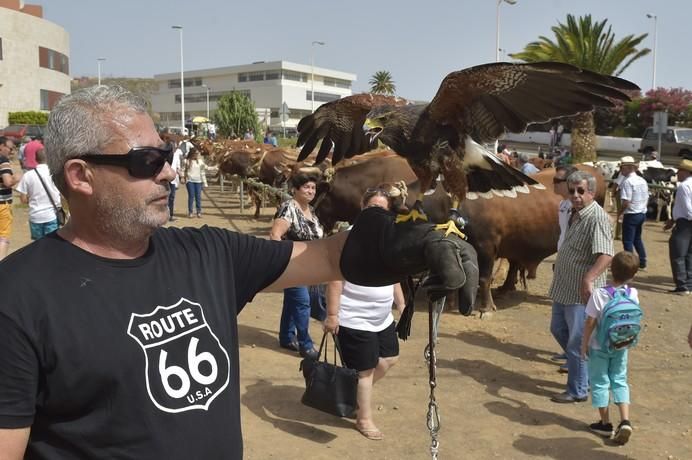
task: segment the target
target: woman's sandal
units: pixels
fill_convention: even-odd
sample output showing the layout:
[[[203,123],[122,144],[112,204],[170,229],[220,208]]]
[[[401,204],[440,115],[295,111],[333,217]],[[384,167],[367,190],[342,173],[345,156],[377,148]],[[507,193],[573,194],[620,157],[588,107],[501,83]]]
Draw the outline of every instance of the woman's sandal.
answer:
[[[379,430],[375,428],[376,429],[366,429],[356,426],[357,431],[365,437],[370,440],[378,441],[384,439],[384,437],[383,433]]]

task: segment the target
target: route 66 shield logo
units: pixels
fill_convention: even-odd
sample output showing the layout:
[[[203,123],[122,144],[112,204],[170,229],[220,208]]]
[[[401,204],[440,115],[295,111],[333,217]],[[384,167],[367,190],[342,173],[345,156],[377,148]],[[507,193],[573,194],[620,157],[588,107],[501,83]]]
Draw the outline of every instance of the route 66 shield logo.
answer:
[[[144,315],[132,313],[127,332],[143,349],[145,356],[145,371],[147,390],[152,401],[162,411],[174,413],[197,409],[207,410],[211,402],[228,386],[230,361],[228,354],[207,324],[200,304],[181,298],[174,306],[158,306],[150,313]]]

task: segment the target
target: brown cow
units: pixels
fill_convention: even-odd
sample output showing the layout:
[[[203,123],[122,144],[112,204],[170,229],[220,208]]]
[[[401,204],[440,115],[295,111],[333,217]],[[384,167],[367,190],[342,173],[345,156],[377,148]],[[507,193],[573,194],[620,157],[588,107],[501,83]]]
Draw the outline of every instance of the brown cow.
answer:
[[[394,155],[389,156],[381,156],[335,168],[331,179],[322,181],[318,186],[313,204],[316,214],[326,231],[331,231],[338,220],[352,222],[360,210],[361,198],[367,189],[385,182],[395,182],[403,180],[408,183],[415,181],[416,177],[404,158]]]
[[[506,258],[510,262],[507,277],[499,291],[515,290],[519,270],[526,270],[528,279],[535,279],[538,265],[547,257],[555,253],[559,236],[558,207],[561,197],[552,191],[552,179],[554,175],[554,169],[550,168],[531,176],[546,186],[545,190],[531,189],[529,194],[517,194],[517,198],[499,197],[488,199],[465,200],[460,207],[463,215],[469,219],[469,225],[466,230],[470,241],[478,252],[480,275],[479,309],[483,311],[496,310],[490,289],[494,264],[497,258]],[[595,169],[588,166],[577,165],[578,169],[590,172],[596,178],[597,186],[596,201],[602,205],[605,195],[605,182]]]

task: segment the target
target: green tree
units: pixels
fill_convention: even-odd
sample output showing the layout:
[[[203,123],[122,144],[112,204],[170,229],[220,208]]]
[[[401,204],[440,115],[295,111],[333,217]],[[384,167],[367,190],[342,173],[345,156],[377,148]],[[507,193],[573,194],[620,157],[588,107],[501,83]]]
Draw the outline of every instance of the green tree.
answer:
[[[578,18],[568,14],[566,24],[560,23],[551,29],[555,37],[554,40],[541,35],[537,41],[529,43],[521,52],[509,56],[526,62],[549,61],[565,62],[589,70],[608,75],[618,76],[634,61],[650,53],[648,48],[636,49],[648,34],[629,35],[616,42],[615,35],[606,20],[594,22],[589,14]],[[572,120],[571,151],[576,162],[591,161],[596,159],[594,118],[592,112],[575,115]]]
[[[256,137],[259,135],[260,127],[254,103],[249,97],[236,91],[232,91],[221,98],[217,104],[217,108],[212,117],[213,121],[217,125],[221,135],[229,137],[233,135],[242,136],[248,129],[252,130]]]
[[[382,70],[383,71],[378,71],[370,78],[369,83],[371,88],[370,92],[374,94],[394,95],[396,91],[396,86],[394,81],[390,72]]]

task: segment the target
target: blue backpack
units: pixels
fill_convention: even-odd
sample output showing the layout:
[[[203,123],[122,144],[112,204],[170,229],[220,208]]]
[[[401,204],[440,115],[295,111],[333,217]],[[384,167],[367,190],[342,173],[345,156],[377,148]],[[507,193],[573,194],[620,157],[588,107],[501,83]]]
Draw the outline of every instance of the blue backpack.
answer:
[[[630,296],[631,289],[627,287],[617,289],[606,285],[605,289],[610,297],[609,301],[605,304],[602,315],[597,331],[597,340],[603,352],[612,353],[629,348],[637,344],[641,328],[642,309]]]

